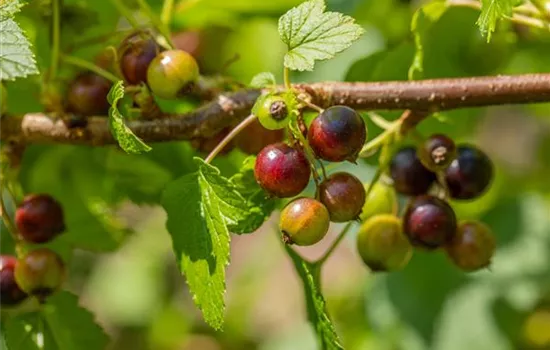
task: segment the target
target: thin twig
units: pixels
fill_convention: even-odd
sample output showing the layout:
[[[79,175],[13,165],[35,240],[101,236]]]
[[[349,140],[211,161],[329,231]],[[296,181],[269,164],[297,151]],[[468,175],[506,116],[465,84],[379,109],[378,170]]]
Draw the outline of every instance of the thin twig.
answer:
[[[256,115],[251,114],[241,122],[241,123],[231,130],[231,132],[225,136],[223,140],[212,150],[205,160],[206,163],[210,163],[216,156],[220,152],[225,148],[225,146],[245,128],[257,119]]]
[[[61,57],[64,62],[75,66],[84,69],[91,71],[109,80],[114,83],[121,80],[108,71],[90,62],[84,60],[77,57],[62,55]]]

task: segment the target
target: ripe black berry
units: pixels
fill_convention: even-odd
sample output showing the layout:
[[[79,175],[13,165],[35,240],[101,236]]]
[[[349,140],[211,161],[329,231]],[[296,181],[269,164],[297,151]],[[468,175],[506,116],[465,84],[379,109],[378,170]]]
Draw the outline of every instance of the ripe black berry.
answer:
[[[158,54],[150,63],[147,72],[147,83],[154,94],[159,97],[165,99],[172,99],[180,97],[190,90],[192,86],[199,76],[199,68],[195,59],[187,52],[180,50],[168,50]]]
[[[435,174],[424,167],[417,156],[415,147],[409,147],[411,146],[400,149],[393,157],[390,164],[390,175],[393,180],[396,191],[402,194],[413,196],[424,194],[429,190],[436,178]]]
[[[308,184],[311,172],[310,165],[305,155],[302,151],[292,147],[284,143],[279,143],[265,146],[257,156],[254,171],[256,180],[263,189],[272,195],[278,197],[293,197],[303,191]]]
[[[46,194],[33,194],[25,197],[17,209],[15,215],[15,223],[21,237],[26,241],[34,243],[44,243],[49,241],[58,235],[62,233],[65,229],[63,210],[60,204],[52,197]]]
[[[109,109],[109,104],[107,100],[107,96],[110,90],[112,83],[107,79],[92,72],[84,72],[78,76],[69,84],[67,94],[67,108],[69,112],[83,116],[106,115]]]
[[[257,119],[249,125],[238,134],[234,141],[237,147],[246,154],[256,155],[267,145],[279,142],[283,140],[285,134],[283,129],[273,130],[269,130],[263,127]]]
[[[489,266],[495,250],[495,239],[490,228],[481,222],[477,221],[462,221],[458,226],[456,234],[445,248],[448,255],[456,266],[465,271],[474,271]]]
[[[469,145],[460,145],[457,150],[457,158],[450,164],[445,173],[445,177],[450,194],[452,198],[465,200],[477,198],[487,190],[493,177],[494,171],[492,162],[484,152],[473,146]]]
[[[28,296],[25,292],[21,290],[15,280],[14,273],[15,266],[17,265],[17,260],[14,256],[0,255],[0,302],[2,306],[13,306],[18,304],[25,300]]]
[[[351,174],[344,172],[339,172],[330,176],[320,184],[318,193],[320,201],[326,206],[329,212],[331,221],[336,222],[345,222],[358,218],[364,204],[366,195],[364,187],[360,180]]]
[[[56,253],[49,249],[45,248],[41,248],[28,253],[22,258],[18,262],[15,267],[15,278],[17,283],[21,289],[29,294],[37,297],[43,299],[52,294],[60,287],[64,280],[65,276],[65,267],[63,261]]]
[[[394,271],[402,269],[409,261],[412,255],[413,249],[406,236],[404,236],[400,219],[394,215],[388,214],[380,214],[372,217],[363,223],[359,231],[357,238],[357,249],[363,261],[373,272]]]
[[[435,172],[447,168],[456,157],[456,146],[452,139],[442,134],[433,134],[418,148],[418,157],[424,166],[429,170]]]
[[[301,246],[305,246],[312,245],[318,242],[325,236],[328,231],[330,222],[329,218],[329,214],[325,206],[318,201],[312,198],[303,197],[294,200],[286,205],[281,214],[280,223],[280,227],[283,237],[283,241],[287,244],[295,244]]]
[[[334,106],[325,110],[316,117],[311,124],[308,131],[308,141],[311,147],[319,158],[329,161],[336,162],[347,160],[354,162],[356,159],[367,138],[367,130],[364,122],[360,115],[354,110],[346,106]]]
[[[120,59],[120,69],[126,81],[131,84],[136,85],[146,81],[147,77],[147,71],[150,63],[157,55],[161,50],[160,46],[159,46],[150,34],[144,31],[138,31],[133,33],[123,40],[119,48],[118,55]]]
[[[403,231],[413,245],[420,246],[429,249],[433,249],[448,243],[454,236],[456,232],[457,226],[455,213],[448,203],[434,196],[424,195],[411,200],[403,217]]]

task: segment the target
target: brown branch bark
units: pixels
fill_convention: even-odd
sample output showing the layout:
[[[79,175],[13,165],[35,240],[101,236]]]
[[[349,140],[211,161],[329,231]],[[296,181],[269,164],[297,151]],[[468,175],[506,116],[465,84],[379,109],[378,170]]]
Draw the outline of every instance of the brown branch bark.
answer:
[[[312,102],[324,108],[337,104],[343,104],[359,110],[399,110],[406,109],[422,111],[425,116],[434,111],[494,105],[550,102],[550,73],[545,74],[535,74],[413,81],[401,81],[366,83],[325,82],[310,84],[296,84],[295,88],[309,95]],[[135,134],[147,142],[156,142],[192,139],[198,137],[208,137],[248,116],[251,108],[261,91],[257,89],[250,89],[228,94],[222,94],[209,103],[190,113],[175,115],[167,114],[158,119],[129,121],[128,125]],[[32,143],[57,143],[99,145],[115,144],[105,117],[90,117],[86,129],[69,129],[57,116],[38,113],[30,113],[19,118],[13,117],[4,117],[1,121],[0,137],[4,141],[12,141],[25,144]],[[413,124],[420,123],[421,119],[415,120]]]

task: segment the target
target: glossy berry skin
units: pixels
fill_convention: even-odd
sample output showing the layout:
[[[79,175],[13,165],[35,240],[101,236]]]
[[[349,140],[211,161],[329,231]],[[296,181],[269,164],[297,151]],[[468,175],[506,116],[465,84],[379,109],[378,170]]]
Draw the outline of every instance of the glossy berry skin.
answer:
[[[136,85],[146,81],[147,77],[147,71],[150,63],[158,54],[161,50],[160,46],[159,46],[150,34],[142,31],[133,33],[123,40],[119,48],[118,55],[120,59],[120,69],[125,79],[129,84]]]
[[[18,305],[29,296],[21,290],[15,280],[14,273],[15,266],[17,265],[17,260],[15,256],[0,255],[0,300],[2,307]]]
[[[294,200],[286,205],[281,214],[279,226],[283,237],[283,241],[287,244],[293,244],[301,246],[307,246],[315,244],[326,236],[330,223],[328,211],[324,205],[318,201],[312,198],[303,197]]]
[[[423,165],[429,170],[435,172],[447,168],[456,157],[456,146],[453,140],[445,135],[439,134],[434,134],[429,137],[417,150],[418,157]]]
[[[25,197],[17,209],[15,215],[15,223],[18,230],[19,234],[25,241],[33,243],[44,243],[50,241],[65,230],[64,216],[62,207],[54,198],[46,194],[33,194]]]
[[[63,262],[59,256],[51,250],[46,248],[41,248],[27,253],[24,257],[19,260],[15,268],[15,278],[17,283],[21,289],[29,294],[37,297],[43,299],[52,294],[59,289],[65,278],[65,267]]]
[[[456,216],[453,210],[448,203],[434,196],[424,195],[412,199],[403,217],[403,231],[413,245],[423,247],[427,249],[434,249],[443,246],[452,240],[456,232],[457,226]]]
[[[336,222],[346,222],[358,218],[365,202],[365,190],[363,185],[359,179],[353,175],[345,172],[338,172],[330,176],[319,185],[318,195],[320,200],[327,208],[329,212],[331,221]]]
[[[263,127],[269,130],[276,130],[281,129],[287,126],[291,119],[290,116],[290,110],[287,102],[284,96],[268,94],[259,97],[252,110],[252,113],[257,116],[259,121]]]
[[[362,224],[358,233],[357,240],[357,249],[364,263],[374,272],[379,272],[396,271],[405,267],[412,256],[413,250],[412,246],[402,231],[402,227],[400,219],[394,215],[388,214],[380,214],[372,217]]]
[[[82,116],[92,116],[96,115],[101,116],[106,116],[110,106],[107,100],[107,96],[112,85],[109,80],[92,72],[84,72],[76,77],[68,86],[67,97],[67,108],[69,112]]]
[[[302,151],[292,147],[284,143],[276,143],[263,148],[256,158],[254,173],[256,181],[266,191],[274,196],[282,198],[295,196],[302,192],[308,184],[311,172],[310,165],[305,155]]]
[[[394,188],[382,182],[377,182],[373,187],[371,191],[367,196],[359,217],[361,221],[364,221],[375,215],[382,214],[397,214],[398,208],[397,194]],[[364,187],[366,193],[370,185],[367,182]]]
[[[390,163],[390,175],[393,180],[396,191],[404,195],[415,196],[427,193],[430,188],[436,179],[436,175],[424,167],[417,156],[415,148],[409,146],[401,149],[394,155]]]
[[[159,97],[165,99],[174,99],[182,96],[191,89],[193,85],[199,77],[199,68],[195,59],[187,52],[180,50],[169,50],[159,53],[150,63],[147,72],[147,83],[154,94]]]
[[[489,266],[496,247],[495,238],[490,228],[482,222],[476,221],[464,221],[459,223],[456,234],[447,246],[445,247],[447,254],[456,266],[465,271],[475,271]]]
[[[488,188],[494,176],[494,168],[492,163],[488,156],[482,151],[475,147],[470,145],[460,145],[457,149],[457,158],[450,164],[445,173],[445,177],[451,198],[465,200],[474,199],[482,195]]]
[[[338,162],[346,160],[354,162],[356,159],[367,138],[367,130],[364,122],[360,115],[354,110],[346,106],[334,106],[325,110],[316,117],[312,122],[308,131],[308,141],[317,156],[322,159],[333,162]]]
[[[263,127],[261,123],[256,119],[238,134],[234,141],[237,147],[243,152],[247,154],[254,155],[258,154],[263,148],[270,144],[280,142],[284,139],[285,133],[283,129],[273,130],[269,130]]]

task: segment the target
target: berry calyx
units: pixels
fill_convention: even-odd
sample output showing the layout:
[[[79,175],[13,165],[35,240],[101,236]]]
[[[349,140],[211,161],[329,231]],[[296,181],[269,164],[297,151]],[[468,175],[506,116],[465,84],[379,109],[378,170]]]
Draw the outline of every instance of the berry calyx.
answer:
[[[284,139],[285,133],[283,129],[273,130],[269,130],[263,127],[261,123],[256,119],[249,125],[240,132],[234,140],[237,147],[243,152],[247,154],[254,155],[258,154],[265,146],[282,141]]]
[[[67,110],[72,113],[82,116],[106,115],[110,106],[107,100],[107,96],[111,88],[112,84],[109,80],[92,72],[84,72],[79,75],[69,84],[67,92]]]
[[[367,130],[364,121],[358,113],[353,109],[346,106],[332,106],[321,113],[314,119],[309,128],[308,133],[308,141],[311,147],[319,158],[329,161],[337,162],[348,160],[354,163],[367,138]]]
[[[362,224],[358,233],[357,240],[357,249],[364,263],[374,272],[382,272],[399,270],[405,267],[412,256],[413,249],[407,238],[402,231],[402,225],[400,219],[394,215],[388,214],[380,214],[372,217]]]
[[[455,213],[448,203],[436,197],[428,195],[424,195],[412,199],[403,217],[403,231],[413,245],[423,247],[427,249],[434,249],[442,246],[450,242],[453,238],[457,229],[457,222]]]
[[[465,271],[475,271],[489,266],[496,247],[494,235],[489,227],[483,223],[478,221],[464,221],[459,223],[456,234],[446,247],[445,247],[447,254],[456,266]]]
[[[309,182],[311,172],[310,165],[303,151],[294,148],[284,143],[276,143],[263,148],[256,158],[254,173],[256,181],[266,191],[272,195],[280,198],[296,196],[304,190]]]
[[[252,109],[252,113],[257,116],[259,121],[263,127],[269,130],[276,130],[281,129],[287,126],[291,119],[290,117],[291,107],[287,101],[288,99],[281,95],[268,94],[259,97]]]
[[[154,94],[159,97],[165,99],[172,99],[180,97],[189,92],[199,76],[199,68],[197,63],[193,56],[186,52],[181,50],[169,50],[159,53],[150,63],[147,72],[147,83]]]
[[[301,246],[307,246],[315,244],[325,237],[328,231],[330,222],[328,210],[322,203],[312,198],[303,197],[294,200],[286,205],[281,214],[279,226],[283,237],[283,241],[287,244],[295,244]]]
[[[396,191],[404,195],[415,196],[427,193],[430,188],[436,179],[436,175],[430,171],[422,164],[417,156],[415,147],[408,146],[399,150],[393,157],[390,163],[390,175],[393,180]]]
[[[442,170],[448,167],[452,161],[456,158],[456,146],[453,140],[445,135],[439,134],[433,134],[418,148],[418,158],[427,169],[434,172]]]
[[[359,179],[353,175],[345,172],[340,172],[331,175],[319,185],[318,195],[321,202],[325,205],[329,212],[331,221],[336,222],[346,222],[358,218],[365,201],[365,190],[363,185]]]
[[[492,162],[484,152],[474,146],[468,145],[460,145],[457,149],[457,156],[447,169],[445,173],[445,178],[451,197],[455,199],[467,200],[476,198],[482,195],[488,188],[494,176],[494,170]]]
[[[15,266],[17,265],[17,260],[15,256],[0,255],[0,302],[2,306],[14,306],[19,304],[29,296],[19,287],[15,280],[14,273]]]
[[[120,69],[126,81],[132,85],[136,85],[146,81],[147,77],[147,72],[149,65],[153,59],[157,56],[161,49],[152,36],[148,33],[144,31],[136,31],[124,39],[119,47],[118,56],[120,59]]]
[[[54,198],[46,194],[33,194],[25,197],[17,209],[15,215],[15,223],[18,230],[19,234],[25,241],[35,243],[44,243],[50,241],[65,230],[64,216],[62,207]]]
[[[24,257],[19,260],[15,267],[15,280],[22,290],[40,299],[44,299],[55,292],[60,287],[64,280],[65,276],[65,267],[63,261],[56,253],[49,249],[45,248],[41,248],[27,253]]]
[[[364,221],[377,214],[397,214],[398,207],[397,196],[396,192],[394,188],[382,182],[377,182],[373,187],[371,191],[367,196],[361,212],[359,216],[360,220]],[[369,189],[369,185],[367,182],[364,186],[365,192]]]

